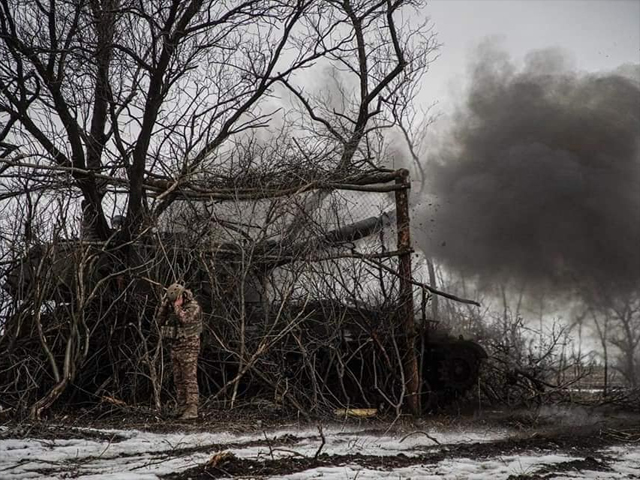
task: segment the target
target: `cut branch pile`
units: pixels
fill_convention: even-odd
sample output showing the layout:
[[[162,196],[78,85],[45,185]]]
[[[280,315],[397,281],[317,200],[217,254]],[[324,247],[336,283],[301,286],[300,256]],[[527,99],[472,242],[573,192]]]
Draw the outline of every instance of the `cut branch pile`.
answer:
[[[383,405],[399,411],[407,395],[403,367],[406,348],[406,321],[398,317],[397,255],[407,252],[388,248],[383,229],[390,224],[388,217],[372,217],[344,226],[320,218],[334,207],[308,210],[304,229],[287,219],[279,223],[291,207],[274,198],[267,206],[251,201],[246,222],[203,217],[203,209],[188,217],[190,231],[170,222],[176,229],[146,234],[128,243],[117,242],[117,231],[109,242],[59,240],[34,246],[5,274],[5,287],[14,300],[3,325],[0,347],[7,353],[0,360],[0,390],[3,406],[38,417],[55,403],[61,408],[72,404],[105,402],[121,405],[150,405],[157,409],[174,401],[166,356],[154,315],[163,294],[162,286],[178,280],[186,283],[196,294],[206,314],[199,373],[202,393],[210,404],[231,408],[251,399],[263,398],[277,408],[290,407],[304,414],[318,410]],[[173,218],[185,220],[185,211],[176,210]],[[232,209],[247,209],[247,204],[233,203]],[[301,229],[293,239],[289,233],[293,227]],[[396,178],[383,174],[378,181]],[[277,207],[279,215],[268,211]]]

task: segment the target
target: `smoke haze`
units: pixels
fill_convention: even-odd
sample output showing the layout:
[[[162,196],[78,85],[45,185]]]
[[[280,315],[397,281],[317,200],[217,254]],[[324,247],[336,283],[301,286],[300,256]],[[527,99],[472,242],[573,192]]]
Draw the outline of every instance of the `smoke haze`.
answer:
[[[472,69],[472,79],[467,98],[454,117],[450,139],[427,168],[428,190],[435,200],[430,207],[426,201],[418,210],[417,220],[423,227],[418,230],[417,241],[427,254],[458,270],[476,274],[485,279],[507,276],[534,283],[573,288],[583,281],[620,285],[640,281],[640,91],[638,82],[618,74],[602,75],[579,74],[570,70],[564,56],[556,50],[534,52],[527,57],[522,68],[517,68],[505,54],[488,43],[479,47]],[[626,66],[629,72],[639,72],[638,66]]]

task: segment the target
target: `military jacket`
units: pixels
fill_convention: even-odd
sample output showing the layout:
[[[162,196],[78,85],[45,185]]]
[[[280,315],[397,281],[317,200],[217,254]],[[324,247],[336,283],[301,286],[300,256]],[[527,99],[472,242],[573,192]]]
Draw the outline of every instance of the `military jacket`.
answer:
[[[169,339],[175,339],[197,335],[202,332],[202,311],[200,306],[192,295],[188,295],[182,306],[175,309],[172,303],[167,300],[163,301],[157,315],[157,319],[161,329],[162,337]]]

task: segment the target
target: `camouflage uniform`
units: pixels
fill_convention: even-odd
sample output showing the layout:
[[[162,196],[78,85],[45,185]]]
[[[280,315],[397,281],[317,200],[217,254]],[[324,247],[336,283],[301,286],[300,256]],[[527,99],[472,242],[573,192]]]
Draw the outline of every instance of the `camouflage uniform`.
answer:
[[[97,220],[95,212],[91,208],[89,204],[86,200],[83,200],[81,206],[82,210],[81,233],[81,237],[82,241],[89,242],[97,242],[101,240],[96,229]]]
[[[158,319],[165,342],[170,344],[174,383],[176,388],[178,408],[184,419],[196,418],[198,405],[199,393],[197,378],[197,365],[200,346],[200,334],[202,330],[202,313],[201,308],[191,292],[183,289],[182,295],[184,300],[182,306],[175,309],[173,303],[170,298],[164,300],[158,313]]]

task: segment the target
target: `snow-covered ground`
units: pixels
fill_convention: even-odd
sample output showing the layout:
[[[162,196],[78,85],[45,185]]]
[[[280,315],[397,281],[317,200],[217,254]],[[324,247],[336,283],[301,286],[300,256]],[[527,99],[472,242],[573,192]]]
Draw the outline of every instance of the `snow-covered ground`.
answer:
[[[357,466],[331,467],[318,468],[290,475],[270,477],[274,480],[306,480],[313,479],[334,480],[356,479],[361,480],[386,479],[455,480],[502,480],[515,476],[531,474],[539,468],[580,459],[564,455],[534,455],[506,456],[484,460],[476,460],[461,458],[442,461],[434,465],[421,465],[385,470],[374,470]],[[610,472],[584,470],[552,475],[544,479],[589,479],[606,480],[640,478],[640,447],[616,452],[621,458],[611,465],[614,471]],[[603,450],[603,456],[612,452]]]
[[[266,433],[236,434],[228,432],[206,433],[154,433],[135,430],[109,430],[77,429],[78,437],[93,437],[97,439],[0,439],[0,480],[77,478],[81,479],[148,480],[203,464],[217,452],[231,451],[236,457],[260,461],[289,456],[314,457],[322,441],[317,429],[280,429]],[[532,452],[524,455],[477,459],[459,457],[447,458],[433,464],[375,470],[355,464],[311,469],[290,475],[271,477],[286,480],[319,479],[330,480],[390,478],[397,479],[505,479],[512,475],[530,474],[543,466],[583,459],[562,454],[551,455]],[[517,433],[504,429],[459,429],[408,433],[388,433],[357,428],[333,426],[322,429],[326,440],[321,453],[331,455],[350,455],[354,454],[393,457],[400,454],[410,457],[432,452],[446,451],[446,445],[504,440]],[[640,477],[640,447],[610,447],[598,453],[608,460],[608,465],[614,470],[591,472],[587,470],[564,473],[554,478],[583,478],[618,479]]]

